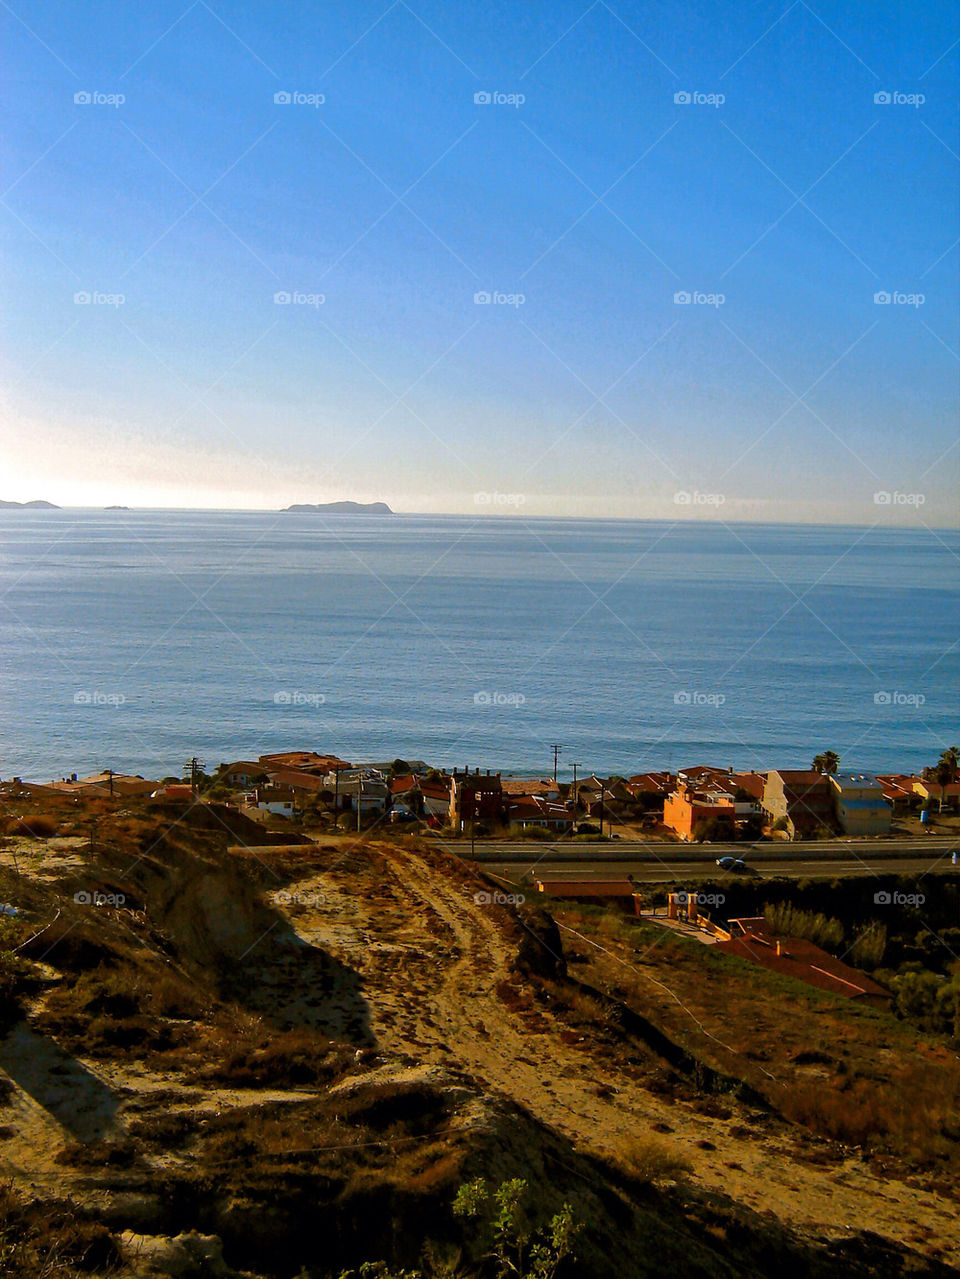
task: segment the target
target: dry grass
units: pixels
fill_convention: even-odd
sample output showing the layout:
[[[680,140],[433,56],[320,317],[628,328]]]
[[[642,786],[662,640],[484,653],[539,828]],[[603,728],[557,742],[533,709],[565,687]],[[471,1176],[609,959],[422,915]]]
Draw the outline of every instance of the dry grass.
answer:
[[[65,1200],[24,1199],[9,1183],[0,1184],[0,1275],[5,1279],[77,1279],[81,1275],[107,1274],[118,1268],[120,1261],[118,1248],[108,1229],[102,1224],[83,1216],[73,1204]]]
[[[653,1135],[643,1135],[625,1138],[614,1150],[614,1163],[633,1180],[649,1185],[656,1185],[681,1180],[692,1171],[692,1164],[672,1145]]]
[[[315,1087],[335,1080],[352,1060],[352,1054],[343,1046],[309,1029],[274,1030],[252,1017],[240,1015],[233,1018],[225,1018],[206,1028],[184,1064],[188,1081],[240,1087]]]
[[[646,923],[624,923],[615,914],[608,923],[592,909],[566,905],[556,911],[560,921],[597,940],[630,966],[621,964],[593,948],[586,948],[586,962],[577,973],[597,989],[622,988],[625,1001],[707,1066],[743,1081],[785,1118],[822,1137],[882,1155],[888,1166],[942,1173],[960,1168],[960,1126],[954,1100],[960,1092],[960,1060],[944,1045],[938,1046],[889,1013],[866,1007],[803,984]],[[594,1039],[601,1043],[608,1018],[593,1020]],[[578,1014],[589,1013],[589,1003],[580,1003]],[[700,1033],[698,1021],[715,1039]]]

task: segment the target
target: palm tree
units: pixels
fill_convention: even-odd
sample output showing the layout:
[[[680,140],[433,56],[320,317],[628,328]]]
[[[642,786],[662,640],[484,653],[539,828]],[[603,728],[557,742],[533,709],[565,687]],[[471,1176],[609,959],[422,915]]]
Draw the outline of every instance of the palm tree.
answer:
[[[840,762],[839,757],[834,751],[828,750],[816,756],[812,762],[812,767],[814,771],[823,775],[831,775],[836,773]]]
[[[943,811],[945,787],[955,781],[960,763],[960,750],[956,747],[949,747],[943,751],[936,765],[923,770],[923,775],[927,780],[936,782],[939,787],[939,813]]]

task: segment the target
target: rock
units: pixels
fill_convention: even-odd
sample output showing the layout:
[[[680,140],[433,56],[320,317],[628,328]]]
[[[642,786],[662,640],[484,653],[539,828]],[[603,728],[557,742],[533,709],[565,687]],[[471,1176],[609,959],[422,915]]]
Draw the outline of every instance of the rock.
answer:
[[[216,1235],[202,1235],[195,1232],[183,1233],[175,1237],[141,1235],[127,1231],[120,1236],[121,1247],[125,1259],[137,1274],[170,1276],[174,1279],[227,1279],[236,1273],[223,1261],[221,1240]]]
[[[566,979],[567,970],[560,933],[554,918],[544,910],[538,909],[524,913],[522,934],[515,963],[520,971],[555,980]]]

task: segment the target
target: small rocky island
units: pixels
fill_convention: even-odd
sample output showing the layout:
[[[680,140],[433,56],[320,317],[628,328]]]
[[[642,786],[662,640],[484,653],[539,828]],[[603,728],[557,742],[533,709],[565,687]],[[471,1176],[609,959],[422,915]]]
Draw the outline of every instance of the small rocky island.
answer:
[[[54,504],[44,500],[34,500],[23,502],[0,500],[0,509],[45,509],[56,510],[63,509]]]
[[[295,504],[283,509],[285,512],[300,513],[343,514],[378,515],[390,515],[395,514],[388,505],[382,502],[362,503],[351,501],[337,501],[328,503],[306,504]]]

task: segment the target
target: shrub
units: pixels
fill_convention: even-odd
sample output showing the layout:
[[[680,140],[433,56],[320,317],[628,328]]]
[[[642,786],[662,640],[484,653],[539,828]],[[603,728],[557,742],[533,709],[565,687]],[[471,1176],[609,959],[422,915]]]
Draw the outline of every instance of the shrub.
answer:
[[[674,1148],[658,1138],[646,1135],[624,1139],[615,1152],[617,1164],[633,1179],[650,1185],[668,1181],[678,1181],[693,1170],[690,1161]]]
[[[769,905],[764,908],[764,917],[771,931],[782,936],[806,939],[827,950],[837,950],[843,945],[844,931],[841,921],[819,913],[803,911],[786,902]]]
[[[40,815],[22,817],[14,820],[8,834],[47,839],[55,835],[57,828],[57,823],[50,818]]]

